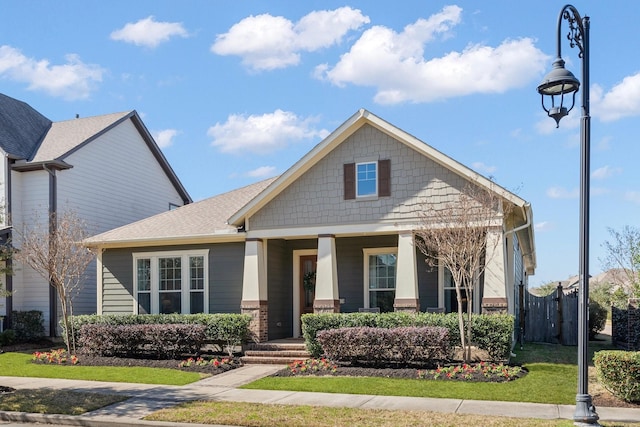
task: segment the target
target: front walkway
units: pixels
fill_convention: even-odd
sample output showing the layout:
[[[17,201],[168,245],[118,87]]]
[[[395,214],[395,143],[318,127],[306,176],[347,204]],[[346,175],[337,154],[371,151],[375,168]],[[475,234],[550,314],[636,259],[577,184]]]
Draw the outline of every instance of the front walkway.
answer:
[[[203,400],[291,405],[303,405],[376,409],[424,411],[464,414],[546,419],[572,419],[575,406],[563,405],[447,399],[342,394],[240,389],[235,388],[269,375],[284,367],[276,365],[248,365],[184,386],[172,386],[35,378],[0,377],[0,384],[18,389],[48,388],[93,393],[121,394],[132,397],[128,400],[79,416],[48,415],[11,412],[0,412],[0,420],[16,422],[44,423],[62,425],[79,425],[91,427],[165,426],[172,425],[195,427],[199,424],[170,424],[159,422],[141,421],[143,417],[155,411],[184,401]],[[616,408],[599,408],[597,410],[601,421],[618,422],[640,422],[640,409]]]

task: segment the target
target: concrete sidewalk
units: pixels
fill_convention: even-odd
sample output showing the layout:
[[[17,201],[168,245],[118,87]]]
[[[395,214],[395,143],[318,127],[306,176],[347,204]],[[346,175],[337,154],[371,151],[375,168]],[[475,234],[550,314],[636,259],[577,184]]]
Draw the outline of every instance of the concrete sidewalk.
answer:
[[[126,395],[131,397],[125,401],[79,416],[48,415],[11,412],[0,412],[0,421],[29,422],[97,427],[132,426],[174,426],[178,424],[170,423],[143,421],[143,417],[155,411],[184,401],[203,400],[294,405],[300,405],[421,411],[544,419],[573,419],[574,405],[563,405],[447,399],[301,392],[237,389],[242,385],[272,374],[284,367],[271,365],[248,365],[184,386],[171,386],[52,379],[36,378],[0,377],[0,384],[18,389],[29,389],[46,388],[75,391]],[[597,407],[601,421],[618,422],[640,422],[640,409]],[[192,427],[198,424],[183,424]]]

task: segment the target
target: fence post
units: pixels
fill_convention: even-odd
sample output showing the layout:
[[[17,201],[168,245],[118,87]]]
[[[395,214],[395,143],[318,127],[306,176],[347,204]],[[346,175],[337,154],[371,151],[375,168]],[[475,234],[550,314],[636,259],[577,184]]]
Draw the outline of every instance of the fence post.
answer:
[[[563,344],[563,301],[562,303],[563,295],[563,288],[560,282],[556,290],[557,295],[555,299],[557,306],[557,324],[556,326],[557,332],[556,336],[560,344]]]

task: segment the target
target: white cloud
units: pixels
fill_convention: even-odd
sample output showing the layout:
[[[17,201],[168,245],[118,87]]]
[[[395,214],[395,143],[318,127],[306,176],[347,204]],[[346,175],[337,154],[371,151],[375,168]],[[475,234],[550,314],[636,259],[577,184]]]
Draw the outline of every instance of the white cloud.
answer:
[[[579,189],[575,189],[570,191],[562,187],[551,187],[546,192],[547,196],[553,199],[570,199],[579,197]]]
[[[344,7],[333,10],[315,11],[303,17],[296,23],[281,16],[274,16],[267,14],[247,17],[231,27],[228,32],[217,36],[216,40],[211,47],[212,52],[219,55],[236,55],[242,57],[242,63],[255,70],[271,70],[296,65],[300,62],[300,52],[306,51],[311,52],[339,43],[349,30],[356,30],[364,24],[369,23],[369,18],[363,15],[360,10]]]
[[[638,204],[640,204],[640,191],[627,191],[625,194],[625,200]]]
[[[157,47],[160,43],[168,41],[172,37],[178,36],[183,37],[188,37],[188,33],[181,23],[163,22],[155,21],[153,15],[133,23],[127,23],[123,28],[113,31],[110,36],[111,40],[121,41],[151,48]]]
[[[173,139],[177,136],[179,132],[174,129],[164,129],[166,130],[157,131],[153,133],[154,139],[160,148],[165,148],[173,145]]]
[[[595,179],[600,180],[608,178],[614,175],[617,175],[623,172],[621,168],[615,168],[608,165],[604,166],[599,168],[592,172],[592,178]]]
[[[217,123],[208,129],[208,135],[213,138],[212,146],[219,147],[222,152],[238,154],[240,153],[267,154],[283,148],[290,144],[306,139],[323,138],[330,133],[326,130],[319,130],[312,127],[315,118],[301,118],[290,112],[283,111],[278,109],[272,113],[248,116],[242,115],[230,115],[225,123]]]
[[[543,221],[541,222],[537,223],[533,226],[536,232],[541,232],[548,231],[553,229],[553,224],[547,221]]]
[[[86,99],[95,88],[96,84],[102,81],[104,70],[96,64],[84,64],[76,54],[65,55],[66,63],[62,65],[51,65],[47,59],[37,60],[26,57],[20,50],[4,44],[0,49],[0,77],[6,78],[10,80],[27,84],[29,90],[45,92],[52,96],[59,97],[69,100]]]
[[[609,92],[605,93],[603,88],[598,85],[592,85],[590,95],[590,105],[592,109],[592,114],[605,122],[614,121],[625,117],[636,116],[640,115],[640,73],[625,77],[622,81],[613,87]]]
[[[440,58],[424,58],[425,44],[434,40],[437,36],[448,37],[455,26],[461,22],[462,9],[457,6],[448,6],[427,19],[420,19],[406,27],[399,33],[387,27],[377,26],[369,28],[333,68],[325,64],[318,66],[315,73],[316,77],[325,79],[338,86],[349,84],[375,87],[377,91],[374,100],[381,104],[395,104],[405,102],[429,102],[478,93],[502,93],[510,89],[523,86],[539,76],[548,62],[548,57],[535,47],[532,39],[506,40],[496,47],[477,44],[468,46],[460,52],[451,52]]]
[[[495,166],[491,166],[487,165],[482,162],[475,162],[472,164],[472,168],[477,171],[483,173],[491,173],[495,172],[497,168]]]
[[[275,175],[276,167],[272,166],[262,166],[246,173],[247,177],[259,178],[263,178],[270,177]]]

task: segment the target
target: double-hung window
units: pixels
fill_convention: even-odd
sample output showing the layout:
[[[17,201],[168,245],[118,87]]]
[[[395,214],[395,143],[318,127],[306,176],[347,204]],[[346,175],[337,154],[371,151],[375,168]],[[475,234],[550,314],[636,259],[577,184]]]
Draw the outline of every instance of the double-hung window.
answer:
[[[364,163],[356,163],[356,197],[378,196],[377,186],[377,170],[378,162],[368,162]]]
[[[379,249],[364,249],[365,295],[365,307],[370,308],[378,307],[381,312],[390,312],[395,310],[393,306],[395,298],[396,278],[397,248],[381,248]]]
[[[208,266],[208,250],[199,250],[195,251],[160,252],[150,253],[134,253],[134,267],[136,312],[140,314],[153,313],[180,313],[184,314],[208,312],[207,290]]]

